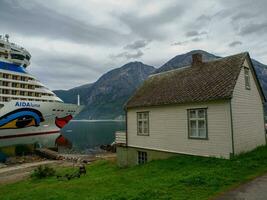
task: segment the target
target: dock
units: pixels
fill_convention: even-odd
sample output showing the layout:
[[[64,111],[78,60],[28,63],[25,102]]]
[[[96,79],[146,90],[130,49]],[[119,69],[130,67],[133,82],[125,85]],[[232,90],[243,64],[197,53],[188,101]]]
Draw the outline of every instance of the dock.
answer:
[[[79,163],[88,164],[94,161],[102,159],[108,159],[106,160],[113,159],[116,157],[116,154],[112,153],[102,153],[93,155],[93,154],[88,155],[82,154],[61,154],[57,152],[50,149],[44,148],[40,148],[35,150],[37,155],[44,157],[48,159],[57,160],[67,161],[72,162]]]

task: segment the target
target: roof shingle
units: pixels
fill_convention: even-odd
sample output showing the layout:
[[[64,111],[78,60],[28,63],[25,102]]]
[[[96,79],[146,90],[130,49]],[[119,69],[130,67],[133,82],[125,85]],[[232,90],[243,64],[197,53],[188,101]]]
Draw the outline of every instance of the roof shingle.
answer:
[[[207,62],[194,66],[190,66],[177,69],[157,74],[150,76],[144,83],[128,101],[125,108],[142,107],[175,104],[194,102],[201,102],[222,99],[230,99],[231,97],[243,63],[248,54],[249,53],[242,53],[235,55],[226,57]]]

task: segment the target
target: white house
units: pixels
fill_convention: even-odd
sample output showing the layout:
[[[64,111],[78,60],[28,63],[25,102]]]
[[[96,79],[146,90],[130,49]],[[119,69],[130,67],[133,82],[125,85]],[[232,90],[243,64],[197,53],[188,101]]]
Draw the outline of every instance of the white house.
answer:
[[[117,151],[119,166],[132,165],[146,162],[154,159],[163,158],[177,154],[186,154],[204,156],[212,156],[226,158],[251,150],[258,146],[266,144],[266,140],[264,124],[264,112],[263,105],[265,98],[254,68],[248,53],[239,54],[206,62],[202,61],[202,54],[194,54],[192,57],[192,65],[185,67],[157,74],[150,76],[129,100],[125,107],[127,115],[127,127],[125,141],[117,140],[118,146]]]

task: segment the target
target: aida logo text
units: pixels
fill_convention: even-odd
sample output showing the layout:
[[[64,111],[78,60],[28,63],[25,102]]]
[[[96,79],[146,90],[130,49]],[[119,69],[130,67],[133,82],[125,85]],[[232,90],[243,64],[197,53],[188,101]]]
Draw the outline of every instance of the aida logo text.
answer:
[[[18,107],[40,107],[40,104],[35,104],[31,102],[16,102],[15,106]]]

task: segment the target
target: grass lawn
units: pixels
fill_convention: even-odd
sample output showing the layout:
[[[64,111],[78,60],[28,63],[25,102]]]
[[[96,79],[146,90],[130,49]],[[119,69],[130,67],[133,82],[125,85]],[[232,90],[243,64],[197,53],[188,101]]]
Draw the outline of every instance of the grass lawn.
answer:
[[[103,199],[136,199],[195,199],[199,200],[203,199],[207,199],[219,193],[261,174],[267,172],[267,146],[256,149],[249,153],[241,155],[231,160],[190,156],[183,155],[164,160],[153,161],[145,165],[122,169],[118,168],[115,163],[104,161],[97,162],[87,167],[87,175],[83,176],[79,179],[73,179],[69,181],[59,181],[53,177],[40,180],[29,179],[18,183],[0,186],[0,200],[17,200],[21,199],[25,200],[29,199],[40,200],[64,200]],[[57,173],[65,173],[71,169],[60,169]]]

